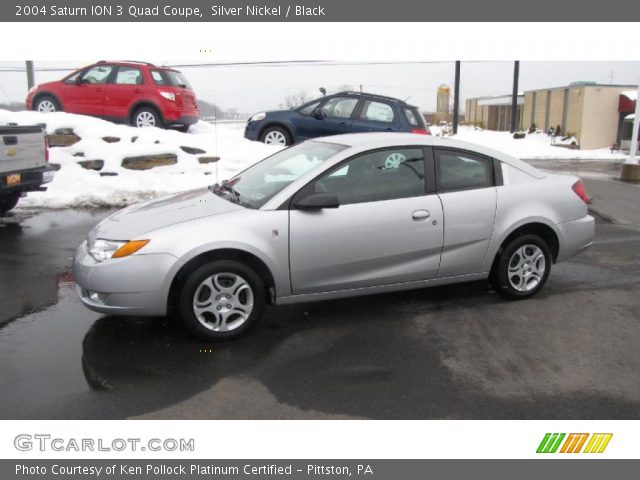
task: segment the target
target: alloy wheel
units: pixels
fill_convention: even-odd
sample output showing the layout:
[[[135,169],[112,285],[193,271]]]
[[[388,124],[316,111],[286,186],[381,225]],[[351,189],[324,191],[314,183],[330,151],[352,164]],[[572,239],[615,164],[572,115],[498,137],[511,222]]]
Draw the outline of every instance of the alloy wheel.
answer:
[[[509,261],[508,268],[508,279],[511,286],[516,290],[520,292],[529,292],[535,289],[541,282],[545,274],[547,266],[545,256],[543,252],[538,246],[530,244],[525,244],[516,250],[512,255]]]
[[[156,119],[152,112],[146,111],[142,111],[136,115],[136,126],[140,128],[148,127],[152,127],[156,126]]]
[[[54,103],[50,100],[45,99],[39,102],[37,107],[37,111],[40,112],[45,113],[49,113],[56,112],[56,107]]]
[[[277,130],[274,130],[267,133],[264,138],[264,143],[271,145],[279,145],[286,146],[286,136],[281,132]]]
[[[254,294],[252,288],[246,280],[237,274],[225,272],[215,274],[203,280],[196,290],[193,299],[193,310],[198,321],[207,329],[218,332],[235,330],[244,324],[250,316],[254,306]]]

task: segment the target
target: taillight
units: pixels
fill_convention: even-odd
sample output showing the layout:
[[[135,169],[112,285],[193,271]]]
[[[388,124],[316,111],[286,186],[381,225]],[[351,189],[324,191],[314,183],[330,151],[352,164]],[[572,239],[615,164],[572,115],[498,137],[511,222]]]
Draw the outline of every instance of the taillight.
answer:
[[[428,135],[430,135],[429,134],[428,130],[424,129],[413,129],[412,128],[411,133],[415,134]]]
[[[572,185],[572,189],[585,204],[589,204],[590,203],[590,199],[587,194],[586,191],[585,187],[582,181],[578,180]]]
[[[44,140],[45,142],[45,162],[49,162],[49,144],[48,137],[45,132]]]

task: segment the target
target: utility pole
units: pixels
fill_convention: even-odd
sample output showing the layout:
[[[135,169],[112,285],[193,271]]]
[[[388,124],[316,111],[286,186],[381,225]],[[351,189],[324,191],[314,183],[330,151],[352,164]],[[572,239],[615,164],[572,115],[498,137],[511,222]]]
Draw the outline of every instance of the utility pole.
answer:
[[[514,66],[513,87],[512,94],[511,117],[511,126],[510,131],[512,134],[516,132],[517,109],[518,88],[519,78],[519,61],[515,61]]]
[[[34,70],[33,61],[26,61],[27,81],[29,90],[35,86],[35,81]]]
[[[455,61],[455,70],[454,93],[453,121],[453,134],[457,134],[458,129],[459,115],[459,98],[460,76],[460,61]]]

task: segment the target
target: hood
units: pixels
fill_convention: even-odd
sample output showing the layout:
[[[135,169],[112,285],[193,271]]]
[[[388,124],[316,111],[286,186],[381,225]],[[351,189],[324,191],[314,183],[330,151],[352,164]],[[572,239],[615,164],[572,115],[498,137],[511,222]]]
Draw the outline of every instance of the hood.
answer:
[[[244,207],[235,204],[221,198],[204,188],[168,196],[136,204],[119,211],[104,220],[94,228],[89,237],[90,243],[97,238],[113,240],[130,240],[157,229],[203,217],[244,209]]]

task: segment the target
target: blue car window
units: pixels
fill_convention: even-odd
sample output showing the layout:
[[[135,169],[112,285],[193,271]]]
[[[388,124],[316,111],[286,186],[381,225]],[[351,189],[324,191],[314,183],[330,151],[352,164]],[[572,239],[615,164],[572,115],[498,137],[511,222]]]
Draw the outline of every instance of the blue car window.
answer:
[[[365,120],[390,123],[393,123],[395,116],[392,107],[385,103],[367,100],[364,104],[361,115],[361,119]]]
[[[327,101],[323,107],[326,112],[328,117],[343,118],[350,118],[356,105],[358,101],[358,98],[342,97],[336,97]]]

